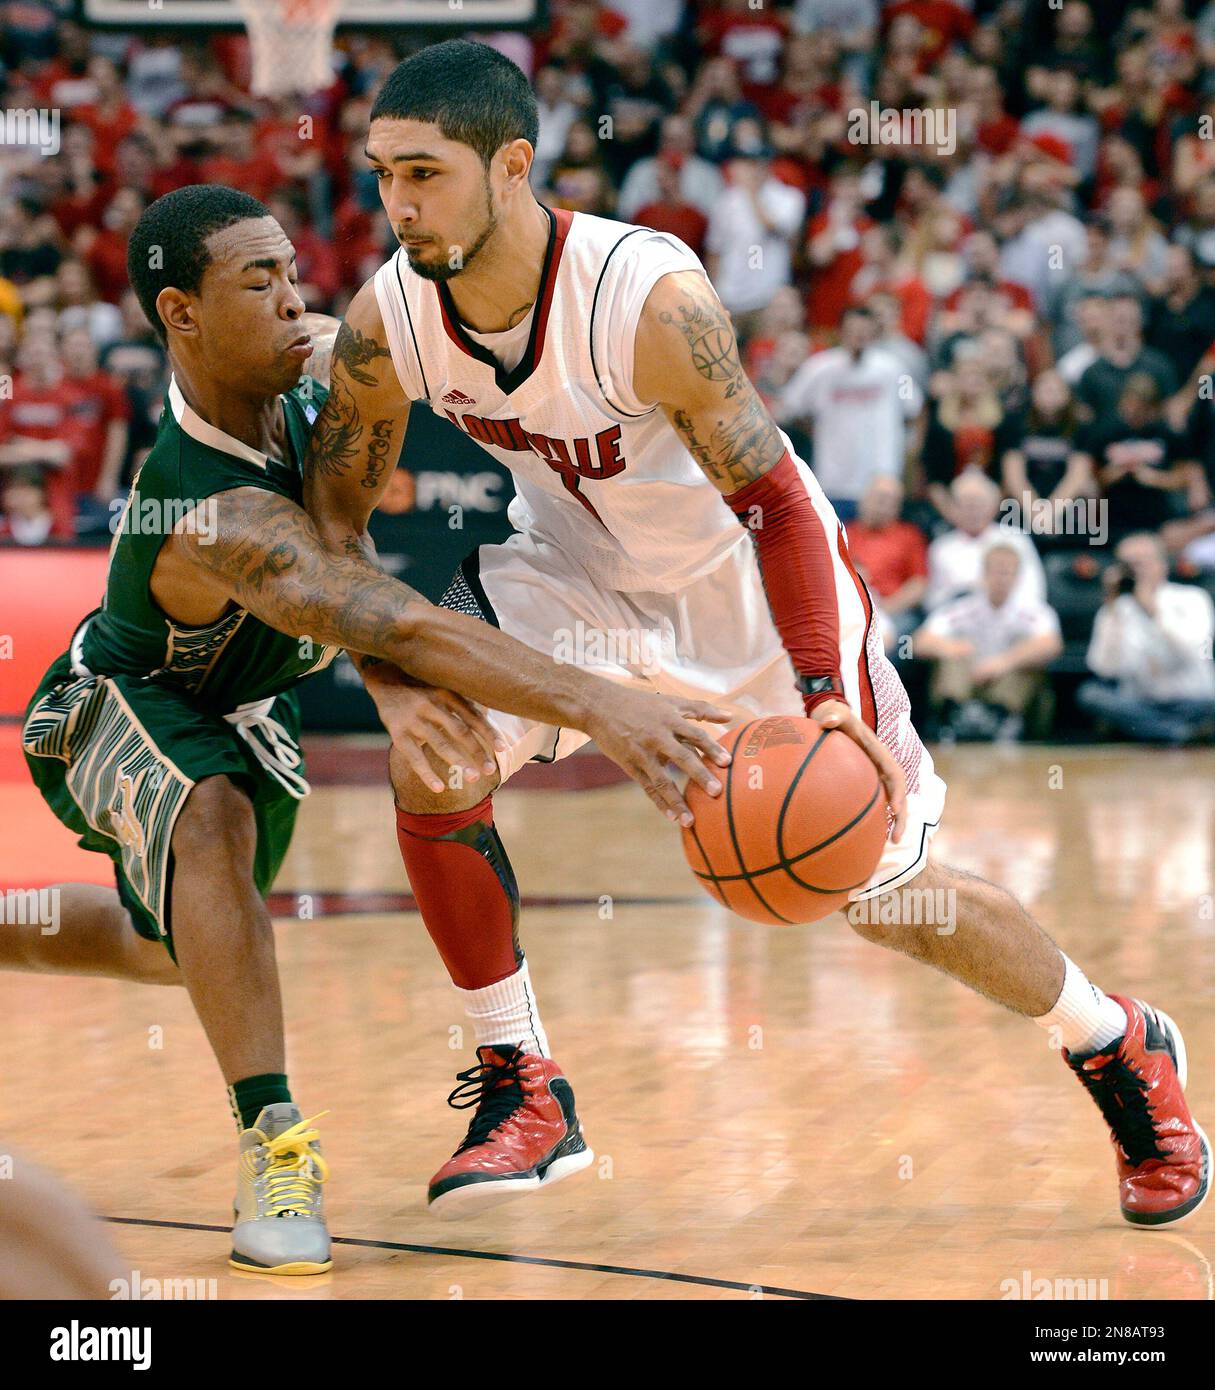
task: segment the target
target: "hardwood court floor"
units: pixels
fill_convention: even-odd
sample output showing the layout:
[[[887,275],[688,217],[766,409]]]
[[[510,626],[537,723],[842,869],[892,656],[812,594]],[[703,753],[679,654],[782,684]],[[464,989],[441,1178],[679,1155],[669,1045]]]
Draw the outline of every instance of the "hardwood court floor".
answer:
[[[582,792],[503,791],[497,818],[528,901],[522,930],[553,1048],[571,1076],[597,1164],[555,1189],[462,1224],[439,1222],[424,1210],[425,1180],[456,1144],[467,1118],[443,1105],[456,1070],[471,1064],[453,997],[416,913],[384,909],[405,890],[386,790],[378,786],[321,786],[303,808],[298,838],[281,877],[279,905],[279,939],[294,1090],[307,1115],[323,1109],[336,1268],[313,1281],[237,1276],[224,1262],[234,1148],[222,1085],[183,992],[99,982],[0,975],[0,1135],[60,1173],[99,1211],[124,1223],[111,1228],[132,1268],[154,1278],[215,1278],[220,1298],[741,1298],[795,1294],[994,1299],[1030,1279],[1092,1279],[1111,1298],[1211,1299],[1215,1291],[1215,1201],[1176,1235],[1134,1231],[1119,1220],[1112,1160],[1101,1118],[1038,1030],[924,968],[861,942],[838,916],[812,929],[764,929],[729,917],[692,886],[673,832],[629,785]],[[1215,1120],[1213,856],[1215,841],[1215,753],[1119,749],[942,750],[937,761],[951,787],[939,857],[1009,884],[1099,983],[1161,1003],[1185,1029],[1191,1057],[1190,1100],[1210,1131]],[[35,814],[10,777],[7,805]],[[0,882],[22,881],[10,847]]]

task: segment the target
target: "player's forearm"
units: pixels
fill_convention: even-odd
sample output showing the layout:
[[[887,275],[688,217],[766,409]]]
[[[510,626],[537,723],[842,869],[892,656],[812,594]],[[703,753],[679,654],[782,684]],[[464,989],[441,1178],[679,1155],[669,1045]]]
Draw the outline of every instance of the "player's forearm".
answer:
[[[378,656],[348,649],[347,655],[364,681],[366,687],[373,700],[377,700],[376,686],[391,682],[391,677],[401,680],[405,679],[393,664]],[[348,534],[342,538],[341,551],[357,559],[363,559],[375,569],[380,569],[376,547],[370,533],[365,532],[359,536]],[[368,681],[369,674],[373,679]]]
[[[828,534],[790,456],[785,454],[777,466],[724,499],[754,537],[765,592],[773,621],[800,680],[807,715],[820,703],[843,697],[839,605],[836,590],[834,546],[838,538]]]
[[[689,452],[718,489],[727,494],[745,486],[773,468],[785,453],[785,444],[774,421],[743,369],[733,326],[723,306],[703,278],[682,271],[663,278],[649,297],[639,326],[635,352],[634,386],[642,400],[657,400]]]
[[[408,664],[390,651],[387,656],[426,684],[453,690],[478,704],[549,724],[591,732],[604,681],[571,664],[559,663],[477,619],[428,604],[414,604],[409,615]]]
[[[384,711],[381,701],[397,687],[415,682],[454,690],[480,704],[554,725],[592,731],[597,680],[576,667],[553,662],[476,619],[423,603],[410,605],[399,630],[386,639],[380,655],[348,652],[378,709]]]
[[[361,624],[356,635],[349,613],[342,616],[343,637],[320,639],[358,648],[356,664],[362,673],[380,661],[389,662],[425,685],[450,689],[482,705],[552,725],[590,731],[596,702],[596,679],[572,665],[555,662],[478,619],[438,607],[384,575],[386,589],[399,590],[410,596],[403,606],[395,594],[368,596],[368,613],[352,622]],[[394,611],[390,613],[380,605],[385,597]]]
[[[220,583],[225,593],[265,623],[289,635],[347,649],[368,657],[390,662],[423,683],[453,690],[485,705],[548,723],[586,730],[593,721],[599,681],[570,665],[559,665],[481,621],[433,606],[414,590],[373,567],[361,552],[332,553],[321,544],[316,529],[301,508],[279,495],[252,489],[240,489],[224,494],[210,543],[203,545],[189,537],[191,559]]]

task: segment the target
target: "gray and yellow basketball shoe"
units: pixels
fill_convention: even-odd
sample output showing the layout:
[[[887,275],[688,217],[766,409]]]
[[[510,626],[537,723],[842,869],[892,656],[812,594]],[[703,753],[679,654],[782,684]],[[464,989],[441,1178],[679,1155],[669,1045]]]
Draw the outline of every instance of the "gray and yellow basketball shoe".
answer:
[[[295,1104],[279,1103],[263,1107],[254,1126],[241,1133],[230,1264],[237,1269],[284,1275],[320,1274],[331,1268],[330,1239],[324,1215],[322,1186],[328,1177],[328,1167],[320,1152],[318,1131],[312,1126],[319,1115],[305,1121]]]

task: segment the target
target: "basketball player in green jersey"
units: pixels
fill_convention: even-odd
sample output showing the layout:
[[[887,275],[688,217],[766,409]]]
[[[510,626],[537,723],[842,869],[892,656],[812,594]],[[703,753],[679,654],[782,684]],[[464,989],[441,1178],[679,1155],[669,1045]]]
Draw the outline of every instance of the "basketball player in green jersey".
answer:
[[[300,504],[303,454],[327,389],[302,375],[310,354],[290,242],[262,204],[235,189],[198,185],[168,194],[149,206],[130,238],[127,269],[146,314],[167,346],[173,376],[156,442],[136,479],[112,548],[103,607],[84,619],[37,689],[27,712],[22,741],[34,781],[59,819],[114,864],[118,891],[80,884],[61,887],[60,932],[44,936],[38,924],[0,929],[0,965],[185,985],[222,1070],[240,1132],[233,1265],[289,1275],[322,1272],[331,1264],[321,1189],[327,1175],[315,1125],[294,1104],[285,1073],[282,1011],[270,918],[263,900],[288,848],[303,781],[296,685],[347,646],[392,674],[366,673],[383,720],[437,791],[454,765],[471,781],[493,767],[494,735],[470,699],[585,730],[667,810],[686,811],[672,768],[688,773],[712,791],[718,784],[702,757],[723,764],[729,757],[693,719],[726,720],[724,711],[625,690],[550,660],[474,619],[435,607],[358,556],[327,553]],[[395,464],[380,422],[368,422],[372,459],[385,469]],[[346,367],[358,373],[358,345],[346,336]]]

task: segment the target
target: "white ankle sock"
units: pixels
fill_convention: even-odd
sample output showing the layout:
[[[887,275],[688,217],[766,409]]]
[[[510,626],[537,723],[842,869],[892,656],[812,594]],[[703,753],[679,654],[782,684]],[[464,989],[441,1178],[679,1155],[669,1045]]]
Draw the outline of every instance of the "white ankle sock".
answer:
[[[1128,1025],[1126,1013],[1120,1005],[1091,983],[1077,965],[1064,954],[1065,975],[1061,992],[1052,1009],[1046,1014],[1034,1019],[1037,1024],[1048,1031],[1057,1029],[1061,1045],[1070,1053],[1097,1053],[1122,1036]]]
[[[528,965],[525,959],[515,973],[488,986],[469,990],[454,986],[475,1029],[477,1046],[508,1044],[516,1045],[526,1052],[549,1056],[548,1045],[530,980]]]

